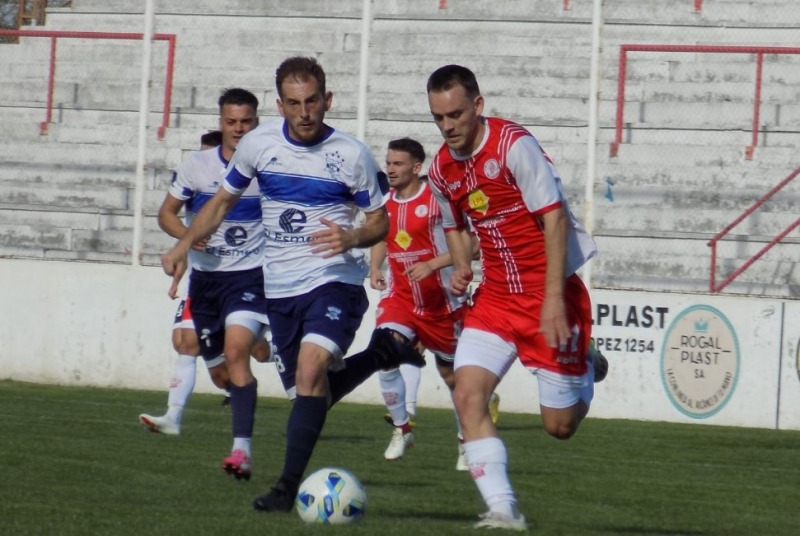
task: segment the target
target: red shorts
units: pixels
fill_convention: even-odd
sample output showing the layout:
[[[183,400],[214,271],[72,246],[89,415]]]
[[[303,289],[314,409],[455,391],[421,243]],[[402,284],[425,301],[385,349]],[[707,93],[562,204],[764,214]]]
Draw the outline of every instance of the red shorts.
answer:
[[[461,331],[466,307],[462,307],[452,312],[444,312],[439,315],[429,315],[423,316],[413,313],[406,304],[402,301],[389,297],[383,299],[379,302],[376,314],[376,326],[389,327],[414,340],[409,341],[413,344],[418,340],[431,352],[448,356],[454,356],[458,337]]]
[[[573,335],[568,344],[562,349],[550,347],[539,330],[541,308],[544,296],[544,289],[538,292],[512,295],[482,292],[480,287],[474,296],[474,304],[467,313],[464,323],[464,328],[472,328],[492,333],[515,346],[521,363],[528,368],[540,368],[561,374],[573,376],[584,375],[587,371],[586,358],[591,335],[592,321],[591,303],[588,291],[578,275],[571,275],[566,282],[564,292],[568,321],[572,329]]]
[[[181,301],[174,317],[173,325],[173,329],[194,329],[194,324],[190,309],[190,299],[187,297],[186,299]]]

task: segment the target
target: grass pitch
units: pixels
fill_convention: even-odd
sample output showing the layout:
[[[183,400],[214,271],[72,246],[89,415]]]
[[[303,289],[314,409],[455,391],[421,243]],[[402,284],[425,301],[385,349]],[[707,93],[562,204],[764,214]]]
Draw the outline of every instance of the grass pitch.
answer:
[[[387,462],[382,458],[391,430],[382,420],[383,407],[341,403],[332,410],[308,470],[337,465],[355,472],[367,489],[368,503],[366,518],[357,525],[334,527],[304,525],[296,514],[265,514],[252,511],[251,500],[269,489],[283,464],[287,400],[259,398],[254,439],[254,474],[251,482],[235,481],[223,473],[219,464],[231,447],[229,411],[220,406],[221,396],[193,395],[184,417],[182,436],[170,437],[147,433],[136,420],[140,412],[161,414],[167,398],[164,392],[58,387],[0,381],[0,535],[262,535],[327,534],[405,536],[479,534],[470,527],[484,507],[469,474],[454,471],[456,451],[453,412],[421,408],[417,420],[417,443],[400,462]],[[542,535],[690,535],[795,536],[800,533],[800,432],[594,419],[588,418],[574,438],[562,443],[544,434],[538,416],[502,413],[497,427],[509,450],[509,473],[532,533]]]

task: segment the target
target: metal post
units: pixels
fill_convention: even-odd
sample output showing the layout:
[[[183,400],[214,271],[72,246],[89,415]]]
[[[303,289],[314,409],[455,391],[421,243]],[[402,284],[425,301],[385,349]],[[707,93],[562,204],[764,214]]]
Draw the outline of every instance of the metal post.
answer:
[[[138,152],[137,156],[133,214],[134,218],[132,253],[131,265],[136,266],[141,266],[141,252],[143,228],[143,206],[145,182],[144,177],[144,167],[146,156],[146,140],[149,110],[149,93],[154,14],[154,0],[146,0],[145,7],[145,27],[142,39],[143,43],[142,52],[142,67],[140,85],[139,128],[138,133]]]
[[[357,120],[357,132],[356,137],[361,141],[365,140],[367,117],[368,112],[367,103],[368,73],[369,69],[369,49],[371,25],[371,0],[363,0],[362,23],[362,28],[360,48],[360,68],[358,97]]]
[[[600,66],[602,59],[603,0],[593,0],[592,39],[590,74],[589,114],[588,121],[586,179],[585,186],[583,219],[585,227],[591,235],[594,231],[594,189],[597,159],[596,147],[598,134],[598,116],[600,93],[599,84]],[[583,268],[582,277],[588,289],[592,289],[592,261],[590,260]]]

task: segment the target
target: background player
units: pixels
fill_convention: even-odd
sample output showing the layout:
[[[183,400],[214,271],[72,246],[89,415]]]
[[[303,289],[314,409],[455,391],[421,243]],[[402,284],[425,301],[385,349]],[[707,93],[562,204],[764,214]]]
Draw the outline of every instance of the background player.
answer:
[[[575,272],[596,253],[594,242],[570,212],[554,165],[528,130],[508,120],[482,117],[484,103],[474,74],[464,66],[448,65],[429,75],[427,90],[431,114],[445,141],[427,172],[443,211],[448,244],[455,268],[450,284],[454,292],[464,293],[472,278],[471,253],[464,245],[467,215],[479,237],[484,277],[476,293],[456,350],[454,402],[463,427],[467,457],[471,474],[488,508],[475,527],[525,530],[528,524],[519,512],[507,473],[507,452],[487,411],[487,399],[517,357],[538,379],[541,418],[546,432],[562,440],[572,436],[587,413],[594,393],[595,370],[588,350],[591,333],[591,306],[588,292]]]
[[[386,170],[392,190],[386,205],[389,218],[389,230],[386,239],[371,248],[370,282],[373,289],[384,291],[377,308],[376,329],[390,328],[395,335],[412,344],[421,344],[434,354],[440,375],[451,392],[454,385],[452,362],[467,296],[454,296],[448,289],[452,264],[441,223],[441,212],[426,183],[419,176],[425,157],[424,149],[418,141],[408,138],[389,141],[386,159]],[[380,388],[394,427],[391,440],[384,454],[387,460],[399,460],[415,440],[406,403],[406,383],[399,369],[379,371]],[[388,265],[387,283],[380,268],[385,259]]]
[[[256,340],[262,339],[267,327],[263,289],[263,253],[264,243],[258,189],[254,186],[244,194],[215,234],[206,234],[192,246],[190,258],[192,270],[189,282],[189,307],[200,342],[200,349],[216,385],[228,385],[231,393],[233,444],[231,455],[223,459],[223,470],[239,478],[249,478],[251,473],[250,451],[256,401],[257,383],[250,369],[250,353]],[[182,238],[199,211],[219,189],[226,167],[242,137],[258,125],[258,100],[251,92],[238,88],[225,90],[219,100],[220,120],[223,142],[218,148],[189,154],[175,174],[172,185],[159,213],[159,221],[164,231],[177,238]],[[159,428],[164,423],[142,414],[141,421]],[[177,215],[185,205],[186,211],[186,226]],[[177,293],[177,285],[172,285],[170,295],[174,298]]]

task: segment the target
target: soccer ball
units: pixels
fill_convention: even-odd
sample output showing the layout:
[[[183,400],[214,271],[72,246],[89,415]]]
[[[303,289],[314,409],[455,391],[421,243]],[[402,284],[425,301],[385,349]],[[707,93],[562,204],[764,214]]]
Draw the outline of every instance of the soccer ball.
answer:
[[[301,485],[295,503],[300,517],[307,523],[334,524],[347,524],[357,521],[363,517],[366,507],[367,500],[365,491],[362,485],[354,475],[348,471],[340,468],[327,467],[316,471],[306,478]]]

